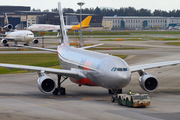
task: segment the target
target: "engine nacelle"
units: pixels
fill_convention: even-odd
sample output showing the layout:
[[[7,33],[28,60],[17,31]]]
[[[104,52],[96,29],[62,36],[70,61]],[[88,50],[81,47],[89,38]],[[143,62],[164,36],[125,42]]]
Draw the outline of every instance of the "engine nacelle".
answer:
[[[3,27],[6,31],[8,31],[12,29],[13,27],[13,25],[11,24],[7,24],[7,25]]]
[[[156,90],[158,87],[158,82],[157,78],[152,75],[148,74],[146,74],[142,76],[139,78],[139,84],[142,89],[148,92],[152,92]]]
[[[1,43],[5,45],[5,43],[6,45],[8,41],[5,39],[3,39],[2,38]]]
[[[33,42],[33,44],[38,44],[39,43],[38,39],[34,39]]]
[[[38,86],[39,90],[43,92],[44,93],[48,94],[53,92],[55,90],[56,86],[56,84],[54,80],[50,77],[45,75],[45,76],[40,77],[37,81],[38,82]]]

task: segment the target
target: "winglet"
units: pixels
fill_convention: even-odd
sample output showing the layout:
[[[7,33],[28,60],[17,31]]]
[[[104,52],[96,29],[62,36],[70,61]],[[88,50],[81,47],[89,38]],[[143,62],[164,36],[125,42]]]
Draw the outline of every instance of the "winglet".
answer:
[[[60,29],[61,35],[61,39],[65,46],[70,46],[68,42],[68,40],[65,27],[63,16],[63,12],[61,7],[61,3],[59,1],[58,3],[59,14],[60,24]]]

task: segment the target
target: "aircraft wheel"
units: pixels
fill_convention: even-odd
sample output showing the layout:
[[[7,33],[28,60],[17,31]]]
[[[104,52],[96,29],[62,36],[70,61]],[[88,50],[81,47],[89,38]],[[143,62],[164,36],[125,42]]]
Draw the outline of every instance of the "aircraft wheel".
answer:
[[[61,87],[60,89],[60,93],[61,95],[65,95],[66,93],[66,92],[65,88]]]
[[[108,89],[108,93],[111,94],[113,94],[113,91],[110,89]]]
[[[29,46],[29,44],[24,44],[24,46]]]
[[[59,90],[57,89],[59,88],[55,88],[54,92],[53,90],[53,95],[58,95]]]
[[[118,89],[117,93],[120,94],[122,93],[122,89]]]

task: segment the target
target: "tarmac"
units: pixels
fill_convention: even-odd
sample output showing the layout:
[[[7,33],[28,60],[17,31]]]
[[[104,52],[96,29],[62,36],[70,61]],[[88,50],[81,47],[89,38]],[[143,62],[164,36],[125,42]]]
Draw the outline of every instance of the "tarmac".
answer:
[[[37,73],[10,74],[6,74],[0,75],[0,119],[5,120],[17,120],[21,119],[32,120],[36,119],[37,120],[102,120],[116,119],[129,120],[180,120],[180,76],[180,65],[170,66],[158,68],[147,70],[148,73],[154,75],[159,81],[159,86],[157,90],[152,93],[148,93],[141,89],[138,82],[139,77],[138,73],[132,73],[132,79],[129,85],[124,88],[122,92],[126,93],[130,90],[133,92],[145,93],[151,95],[151,106],[144,108],[135,108],[123,106],[119,106],[118,103],[111,103],[111,95],[109,95],[107,89],[99,87],[93,87],[83,86],[79,87],[78,85],[73,83],[69,80],[67,80],[62,84],[66,89],[67,95],[64,96],[62,95],[55,96],[50,94],[44,94],[39,91],[37,81],[38,77]],[[97,51],[99,52],[111,54],[125,54],[129,56],[125,60],[130,66],[149,63],[169,61],[172,60],[180,60],[180,47],[176,46],[171,46],[164,44],[166,42],[160,41],[156,42],[156,41],[139,42],[132,45],[132,41],[115,42],[114,45],[128,46],[136,47],[143,46],[149,49],[133,50],[109,50]],[[88,40],[86,42],[96,43],[98,42],[100,43],[104,41],[93,40],[93,41]],[[47,74],[56,80],[57,80],[57,76],[52,74]],[[113,45],[111,41],[106,41],[104,45],[109,44]],[[40,52],[38,51],[30,51],[33,52]],[[20,52],[26,52],[24,51],[17,51]],[[1,50],[0,54],[3,52]]]

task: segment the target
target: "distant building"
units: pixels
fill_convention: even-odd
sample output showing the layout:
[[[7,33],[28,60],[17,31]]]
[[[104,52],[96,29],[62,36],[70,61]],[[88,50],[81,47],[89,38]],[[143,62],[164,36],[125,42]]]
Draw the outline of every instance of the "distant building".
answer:
[[[113,22],[111,21],[102,21],[103,30],[111,30],[113,26]]]
[[[103,19],[103,21],[112,21],[113,25],[112,29],[145,29],[162,28],[166,28],[170,26],[175,26],[180,23],[180,17],[153,17],[155,16],[147,17],[130,16],[124,16],[114,17],[104,16]]]

